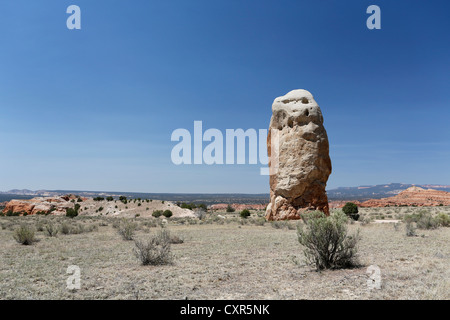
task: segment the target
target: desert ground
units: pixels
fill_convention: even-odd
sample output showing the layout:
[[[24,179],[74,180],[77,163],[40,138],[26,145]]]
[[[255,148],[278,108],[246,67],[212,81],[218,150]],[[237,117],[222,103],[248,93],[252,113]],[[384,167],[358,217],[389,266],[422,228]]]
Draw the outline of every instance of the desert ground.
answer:
[[[270,223],[263,218],[263,212],[253,211],[251,217],[242,220],[237,213],[209,213],[201,220],[194,218],[135,217],[127,218],[138,225],[134,239],[144,239],[155,234],[162,228],[182,239],[184,243],[172,244],[173,263],[169,265],[143,266],[133,253],[134,241],[123,239],[116,229],[121,217],[81,215],[72,219],[61,216],[0,217],[0,299],[289,299],[450,299],[450,228],[442,227],[431,230],[417,229],[417,236],[406,236],[405,223],[400,222],[404,215],[424,210],[434,213],[450,213],[450,206],[428,208],[410,207],[360,208],[361,220],[347,224],[350,232],[360,229],[359,257],[361,267],[351,269],[315,271],[314,267],[305,264],[302,248],[297,240],[296,225],[298,221]],[[13,238],[14,232],[23,223],[35,228],[37,241],[31,245],[22,245]],[[78,265],[81,271],[81,289],[66,289],[67,268],[71,265]],[[371,265],[379,266],[381,273],[381,289],[369,289],[367,268]],[[77,231],[66,234],[60,231],[54,238],[44,234],[47,224],[69,227]]]

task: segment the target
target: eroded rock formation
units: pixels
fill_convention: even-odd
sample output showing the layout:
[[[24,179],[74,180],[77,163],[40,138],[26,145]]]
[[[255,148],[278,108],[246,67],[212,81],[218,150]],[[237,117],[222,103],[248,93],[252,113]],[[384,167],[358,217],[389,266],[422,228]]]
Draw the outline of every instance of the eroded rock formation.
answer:
[[[360,204],[361,207],[375,207],[398,206],[438,206],[443,205],[447,206],[450,205],[450,193],[445,191],[440,191],[432,189],[425,189],[418,187],[411,187],[399,193],[398,195],[391,197],[379,199],[372,199],[365,201]]]
[[[57,215],[61,215],[65,214],[67,208],[74,208],[74,203],[70,201],[78,198],[72,195],[66,195],[59,197],[37,197],[32,199],[26,200],[12,200],[7,203],[3,211],[4,215],[9,212],[18,213],[21,215],[33,215],[38,213],[42,214],[46,214],[51,213]],[[84,202],[87,198],[81,198]]]
[[[329,145],[326,131],[323,125],[323,118],[320,108],[311,94],[305,90],[294,90],[284,96],[276,98],[272,106],[272,116],[268,136],[268,145],[270,176],[270,197],[271,201],[266,210],[266,219],[271,220],[299,219],[303,211],[310,210],[320,210],[329,215],[328,201],[325,189],[327,181],[332,169],[329,154]]]

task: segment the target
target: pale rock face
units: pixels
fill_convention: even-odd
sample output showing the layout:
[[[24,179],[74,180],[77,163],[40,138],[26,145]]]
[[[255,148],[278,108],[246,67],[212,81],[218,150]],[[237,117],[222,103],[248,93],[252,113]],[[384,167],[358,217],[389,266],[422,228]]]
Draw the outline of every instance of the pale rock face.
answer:
[[[310,92],[303,90],[294,90],[284,96],[276,98],[272,106],[273,113],[270,124],[268,138],[268,145],[270,176],[271,201],[266,210],[266,219],[271,220],[299,219],[302,212],[306,210],[320,210],[329,215],[328,199],[325,191],[326,183],[331,172],[331,161],[329,155],[329,145],[326,131],[323,125],[323,117],[320,109]]]

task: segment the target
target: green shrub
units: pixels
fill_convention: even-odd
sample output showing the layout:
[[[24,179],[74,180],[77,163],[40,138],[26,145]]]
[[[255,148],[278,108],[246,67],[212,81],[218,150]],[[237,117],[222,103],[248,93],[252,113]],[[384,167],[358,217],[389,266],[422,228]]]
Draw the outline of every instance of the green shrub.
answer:
[[[12,210],[8,210],[6,213],[6,216],[20,216],[20,213],[18,212],[13,212]]]
[[[226,211],[226,212],[230,213],[235,212],[235,209],[230,205],[228,205]]]
[[[360,238],[359,231],[353,235],[348,235],[347,226],[348,217],[342,212],[336,212],[329,217],[319,211],[314,211],[302,215],[305,226],[298,224],[297,230],[298,240],[300,244],[304,246],[304,253],[307,263],[315,266],[316,270],[329,269],[337,269],[357,266],[358,264],[356,256],[357,252],[357,244]]]
[[[245,218],[244,219],[248,218],[251,214],[249,210],[247,209],[245,209],[241,211],[240,214],[241,218]]]
[[[102,197],[99,196],[92,199],[95,201],[101,201],[106,200]]]
[[[161,210],[155,210],[154,212],[153,210],[152,216],[156,218],[160,217],[163,213],[163,211]]]
[[[358,213],[358,206],[355,204],[351,202],[347,202],[342,209],[342,210],[344,213],[355,221],[357,221],[358,220],[360,216]]]
[[[165,210],[163,213],[163,214],[166,218],[170,218],[173,214],[171,210]]]
[[[109,197],[106,197],[106,200],[109,202],[114,200],[115,199],[111,196],[107,196]]]
[[[66,211],[66,216],[70,218],[74,218],[74,217],[78,216],[78,212],[72,208],[67,208]]]
[[[23,245],[31,245],[36,241],[35,236],[35,231],[30,227],[26,225],[22,225],[17,229],[15,230],[13,236],[15,240],[19,243]]]

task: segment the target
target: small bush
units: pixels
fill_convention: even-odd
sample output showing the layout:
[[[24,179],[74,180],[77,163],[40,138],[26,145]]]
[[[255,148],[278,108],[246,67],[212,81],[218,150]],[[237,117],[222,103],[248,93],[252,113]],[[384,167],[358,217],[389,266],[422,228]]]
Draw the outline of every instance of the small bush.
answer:
[[[450,218],[448,214],[444,213],[439,213],[436,218],[440,226],[447,227],[449,227],[450,225]]]
[[[253,223],[257,226],[264,226],[266,222],[266,219],[263,217],[257,217],[259,218],[255,218],[253,221]]]
[[[298,224],[297,231],[298,239],[299,243],[305,247],[304,254],[307,262],[312,265],[315,265],[316,270],[329,269],[337,269],[357,266],[358,264],[356,257],[357,251],[357,244],[360,238],[358,232],[353,235],[348,235],[347,226],[348,217],[342,212],[337,212],[328,217],[323,213],[319,211],[314,212],[306,213],[302,215],[303,220],[306,227],[305,229],[302,224]]]
[[[240,214],[241,218],[245,218],[244,219],[248,218],[251,214],[249,210],[247,209],[245,209],[241,211]]]
[[[198,209],[194,211],[195,216],[196,215],[199,220],[203,220],[206,216],[206,212],[202,209]]]
[[[50,224],[45,225],[44,231],[45,229],[45,234],[50,237],[56,237],[59,231],[57,227],[52,223],[48,223]]]
[[[271,224],[272,227],[276,229],[283,229],[288,227],[288,222],[286,221],[272,221]]]
[[[173,214],[171,210],[165,210],[163,213],[163,214],[166,218],[170,218]]]
[[[23,245],[31,245],[36,241],[35,236],[35,231],[30,227],[26,225],[22,225],[17,229],[15,230],[13,236],[15,240],[19,243]]]
[[[152,216],[156,218],[160,217],[163,213],[163,211],[161,210],[155,210],[154,212],[153,210]]]
[[[124,219],[120,224],[118,227],[118,231],[124,240],[133,240],[134,234],[137,228],[137,224],[129,220]]]
[[[412,221],[407,221],[405,226],[406,236],[410,237],[415,236],[417,236],[416,229]]]
[[[64,235],[70,234],[70,226],[66,223],[62,223],[60,226],[60,230],[62,234],[66,234]]]
[[[369,224],[372,220],[369,216],[364,216],[360,221],[361,225],[365,225]]]
[[[226,212],[230,213],[235,212],[235,209],[230,205],[228,205],[226,211]]]
[[[358,213],[358,206],[355,204],[351,202],[347,202],[342,209],[342,210],[344,213],[355,221],[357,221],[358,220],[360,216]]]
[[[170,237],[165,234],[163,229],[157,235],[150,238],[146,240],[135,240],[135,244],[134,253],[139,260],[141,261],[142,265],[162,265],[171,264],[173,261],[173,257],[171,251]]]
[[[74,217],[78,216],[78,212],[80,208],[80,206],[77,202],[77,204],[75,204],[74,208],[67,208],[66,211],[66,216],[70,218],[74,218]]]
[[[417,228],[421,229],[425,229],[427,230],[431,229],[435,229],[439,227],[439,223],[438,219],[434,218],[431,214],[427,214],[425,215],[424,215],[418,220],[416,224]]]
[[[20,216],[20,213],[18,212],[14,212],[11,210],[10,210],[6,212],[6,216]]]

